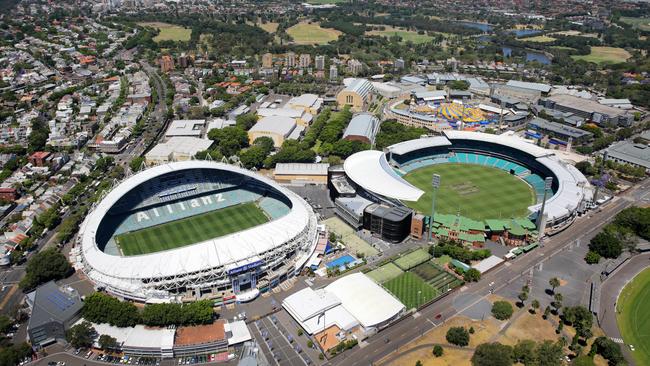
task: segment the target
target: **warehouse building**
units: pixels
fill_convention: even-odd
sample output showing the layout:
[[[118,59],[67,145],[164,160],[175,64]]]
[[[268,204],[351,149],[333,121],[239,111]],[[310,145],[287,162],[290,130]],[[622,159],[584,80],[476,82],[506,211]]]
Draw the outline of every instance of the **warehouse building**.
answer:
[[[647,172],[650,172],[650,146],[644,144],[634,143],[627,141],[622,141],[612,145],[605,150],[608,152],[608,160],[612,160],[618,163],[628,164],[637,167],[641,167],[645,168]]]
[[[373,86],[368,80],[362,79],[354,79],[348,86],[338,93],[337,98],[337,103],[341,109],[342,108],[349,105],[352,111],[359,112],[367,109],[373,100]]]
[[[274,172],[274,179],[279,182],[286,183],[294,183],[327,184],[327,180],[328,170],[330,165],[326,163],[277,163]]]
[[[360,141],[374,146],[375,139],[380,127],[380,122],[376,117],[369,113],[361,113],[354,116],[350,121],[343,135],[343,139],[350,141]]]
[[[173,161],[182,161],[189,160],[199,152],[206,150],[212,145],[213,141],[208,139],[204,139],[193,137],[172,137],[166,142],[160,143],[153,147],[150,151],[145,154],[145,160],[148,165],[155,165],[164,164]]]
[[[630,126],[633,121],[633,115],[625,110],[601,104],[593,100],[578,97],[570,95],[554,95],[547,98],[540,100],[539,104],[545,107],[558,110],[565,112],[571,112],[578,116],[589,120],[600,125],[611,123],[615,125],[626,126]]]
[[[294,131],[297,129],[297,123],[293,118],[285,116],[270,116],[261,118],[248,132],[249,140],[252,144],[258,137],[270,137],[274,143],[274,147],[279,148],[286,139],[295,137]],[[299,133],[305,128],[298,129]]]
[[[205,126],[206,122],[205,120],[173,120],[165,133],[165,137],[168,138],[180,136],[193,137],[201,137]]]
[[[69,288],[63,289],[58,287],[53,280],[44,284],[26,296],[31,312],[27,330],[30,341],[33,347],[40,348],[59,341],[65,341],[65,332],[81,317],[82,302],[78,294],[73,290]]]
[[[540,118],[535,118],[528,122],[528,127],[547,135],[565,140],[573,139],[575,141],[584,141],[589,140],[593,137],[592,133],[581,129],[565,125],[561,123],[548,121],[548,120]]]

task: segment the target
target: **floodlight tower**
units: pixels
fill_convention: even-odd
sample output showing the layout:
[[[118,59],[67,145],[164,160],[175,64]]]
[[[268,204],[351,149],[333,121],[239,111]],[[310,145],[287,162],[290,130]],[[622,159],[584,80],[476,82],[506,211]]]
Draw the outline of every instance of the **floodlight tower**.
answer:
[[[547,177],[544,182],[544,192],[542,204],[540,212],[537,218],[536,223],[537,229],[540,236],[541,237],[543,230],[543,226],[545,226],[544,213],[545,215],[545,203],[547,198],[547,194],[549,190],[550,190],[552,185],[553,179],[552,177]]]
[[[432,179],[432,185],[433,189],[432,193],[432,197],[431,212],[429,221],[428,236],[428,241],[431,242],[432,238],[432,229],[434,216],[435,206],[435,199],[437,191],[440,185],[440,180],[441,178],[439,174],[433,174]]]

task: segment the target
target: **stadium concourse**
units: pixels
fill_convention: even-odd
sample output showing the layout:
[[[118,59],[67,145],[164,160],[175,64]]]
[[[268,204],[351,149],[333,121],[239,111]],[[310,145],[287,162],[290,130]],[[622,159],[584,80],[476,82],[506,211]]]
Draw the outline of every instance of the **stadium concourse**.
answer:
[[[156,166],[128,178],[117,185],[96,205],[81,225],[78,244],[70,255],[77,268],[83,270],[96,286],[120,297],[142,302],[160,302],[184,299],[209,298],[218,301],[247,301],[299,272],[315,249],[318,235],[316,217],[310,206],[297,195],[269,179],[238,167],[209,161],[185,161]]]
[[[563,161],[551,150],[545,149],[511,135],[495,135],[477,132],[457,131],[443,131],[441,136],[428,137],[402,142],[388,147],[385,152],[371,150],[359,152],[346,159],[344,166],[345,177],[352,183],[360,198],[398,207],[403,206],[408,202],[416,202],[422,198],[426,191],[408,182],[404,176],[419,169],[440,164],[466,164],[497,169],[507,173],[518,180],[528,185],[534,197],[533,204],[528,203],[527,212],[523,215],[532,221],[536,220],[541,210],[545,187],[544,182],[546,178],[552,178],[552,185],[545,204],[543,226],[546,233],[556,232],[565,228],[572,223],[578,214],[588,209],[593,195],[592,188],[587,179],[574,166]],[[341,204],[336,206],[343,212],[346,208]],[[481,219],[499,219],[501,217],[482,217]],[[478,191],[476,186],[466,188],[474,191]],[[349,201],[353,200],[348,193],[345,200]],[[348,218],[353,214],[346,211]],[[425,207],[430,208],[430,200]],[[524,202],[528,200],[523,193]]]

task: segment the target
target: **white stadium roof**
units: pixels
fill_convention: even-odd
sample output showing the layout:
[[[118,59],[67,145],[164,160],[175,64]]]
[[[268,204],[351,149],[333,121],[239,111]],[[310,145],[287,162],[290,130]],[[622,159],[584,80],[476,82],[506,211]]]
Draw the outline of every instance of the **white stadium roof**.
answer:
[[[401,155],[424,148],[444,146],[453,146],[454,140],[468,140],[479,141],[508,147],[518,150],[531,156],[550,170],[557,181],[558,188],[553,196],[547,199],[545,209],[549,222],[560,221],[573,215],[581,206],[583,202],[591,200],[593,192],[587,179],[572,165],[563,161],[551,150],[547,150],[512,135],[496,135],[477,132],[461,131],[444,131],[444,136],[428,137],[402,142],[388,147],[388,150],[394,154]],[[395,173],[386,160],[385,154],[378,151],[363,151],[350,156],[345,162],[344,168],[346,173],[351,180],[368,191],[390,198],[408,201],[415,201],[422,195],[421,191],[404,180]],[[531,213],[538,212],[541,208],[541,203],[528,207]]]
[[[368,191],[384,196],[407,201],[417,201],[425,192],[407,182],[398,175],[394,171],[387,162],[385,154],[380,151],[372,150],[367,150],[356,153],[346,159],[344,163],[344,169],[347,176],[357,184]]]
[[[86,273],[94,280],[130,292],[136,291],[143,286],[142,279],[179,276],[190,276],[201,277],[200,271],[205,271],[223,266],[227,269],[238,267],[259,260],[259,254],[270,251],[300,235],[307,226],[316,226],[313,212],[300,197],[270,179],[238,167],[215,162],[191,160],[160,165],[141,172],[120,183],[101,200],[83,222],[80,229],[82,254]],[[169,250],[142,255],[122,257],[104,253],[97,245],[95,238],[100,223],[111,207],[128,192],[149,180],[164,174],[189,169],[214,169],[233,172],[254,178],[276,189],[290,199],[292,208],[288,214],[270,222],[235,233],[199,243]]]
[[[393,153],[400,155],[413,151],[419,150],[425,148],[431,147],[448,146],[452,144],[446,137],[442,136],[435,136],[433,137],[426,137],[418,139],[410,140],[398,143],[393,145],[388,148]]]

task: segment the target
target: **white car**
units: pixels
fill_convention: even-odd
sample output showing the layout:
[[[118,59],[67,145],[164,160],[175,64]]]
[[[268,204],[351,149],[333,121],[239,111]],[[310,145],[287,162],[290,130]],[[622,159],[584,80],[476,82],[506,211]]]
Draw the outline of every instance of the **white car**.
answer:
[[[635,347],[631,344],[630,343],[629,347],[631,351],[635,351]]]

